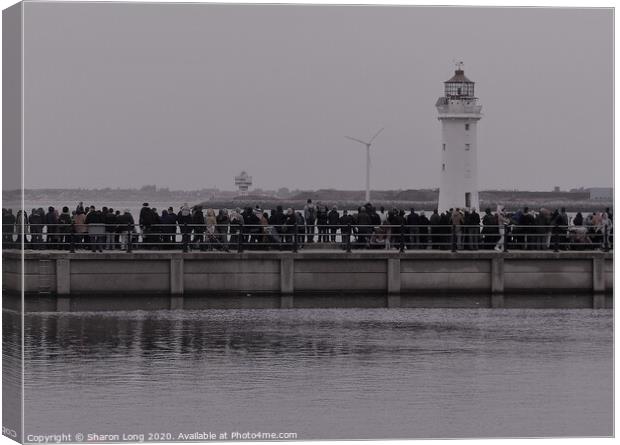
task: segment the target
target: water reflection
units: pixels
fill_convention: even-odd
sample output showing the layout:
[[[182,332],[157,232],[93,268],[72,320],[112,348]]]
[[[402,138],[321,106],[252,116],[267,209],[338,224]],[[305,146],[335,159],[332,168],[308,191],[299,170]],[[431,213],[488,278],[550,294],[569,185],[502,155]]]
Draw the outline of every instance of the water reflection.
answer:
[[[26,415],[36,432],[60,432],[81,427],[111,432],[165,430],[187,432],[208,426],[222,431],[257,428],[261,430],[298,432],[301,438],[365,438],[608,435],[612,433],[612,311],[606,310],[455,309],[308,309],[304,310],[237,310],[81,313],[40,313],[25,316],[26,372]],[[58,408],[51,412],[47,407],[52,403]]]

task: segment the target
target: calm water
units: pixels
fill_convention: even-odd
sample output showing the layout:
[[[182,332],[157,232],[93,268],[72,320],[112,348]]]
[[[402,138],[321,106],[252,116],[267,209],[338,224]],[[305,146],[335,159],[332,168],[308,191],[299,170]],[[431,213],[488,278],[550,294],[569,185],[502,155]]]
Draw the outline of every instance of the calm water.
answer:
[[[163,432],[177,433],[251,431],[297,433],[299,439],[336,438],[396,438],[510,436],[608,436],[613,434],[612,310],[577,309],[309,309],[301,310],[235,310],[79,313],[64,314],[42,313],[25,316],[26,369],[25,398],[26,434],[87,433],[109,434]],[[18,315],[4,311],[5,325]],[[5,334],[5,343],[9,348],[13,338]]]

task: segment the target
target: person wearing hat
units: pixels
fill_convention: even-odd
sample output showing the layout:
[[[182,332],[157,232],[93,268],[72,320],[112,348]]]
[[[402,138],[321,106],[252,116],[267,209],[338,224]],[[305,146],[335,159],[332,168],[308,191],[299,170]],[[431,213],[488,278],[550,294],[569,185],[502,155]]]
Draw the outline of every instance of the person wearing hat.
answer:
[[[149,206],[149,202],[145,202],[142,206],[139,217],[139,223],[142,233],[142,241],[145,245],[145,249],[149,247],[148,244],[152,241],[151,232],[151,227],[153,223],[153,214]]]

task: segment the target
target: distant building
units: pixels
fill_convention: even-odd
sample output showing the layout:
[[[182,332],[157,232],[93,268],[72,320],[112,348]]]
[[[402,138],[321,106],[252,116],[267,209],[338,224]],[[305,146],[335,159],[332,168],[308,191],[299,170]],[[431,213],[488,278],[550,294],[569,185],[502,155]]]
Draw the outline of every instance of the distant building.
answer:
[[[277,192],[277,196],[282,197],[287,197],[291,195],[290,190],[286,187],[280,187]]]
[[[248,190],[252,183],[252,177],[248,175],[244,170],[240,174],[234,177],[235,184],[238,188],[239,194],[243,196],[248,194]]]
[[[590,199],[597,200],[613,200],[613,188],[609,187],[594,187],[587,189],[590,195]]]
[[[559,186],[554,186],[553,191],[554,192],[556,192],[557,193],[561,191]]]

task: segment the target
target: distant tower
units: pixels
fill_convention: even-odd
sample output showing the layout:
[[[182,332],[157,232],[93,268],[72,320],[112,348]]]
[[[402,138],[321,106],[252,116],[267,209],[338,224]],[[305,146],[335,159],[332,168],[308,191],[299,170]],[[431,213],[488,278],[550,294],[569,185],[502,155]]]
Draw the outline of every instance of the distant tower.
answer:
[[[453,208],[474,208],[479,211],[479,204],[477,174],[477,124],[481,117],[481,108],[474,94],[474,83],[465,76],[462,67],[463,63],[459,62],[453,77],[445,82],[445,94],[437,100],[436,106],[442,126],[442,158],[440,187],[438,208],[440,212]]]
[[[235,179],[235,185],[238,187],[240,195],[244,196],[248,194],[248,190],[252,183],[252,177],[248,175],[244,170],[239,175],[235,176],[234,181]]]

